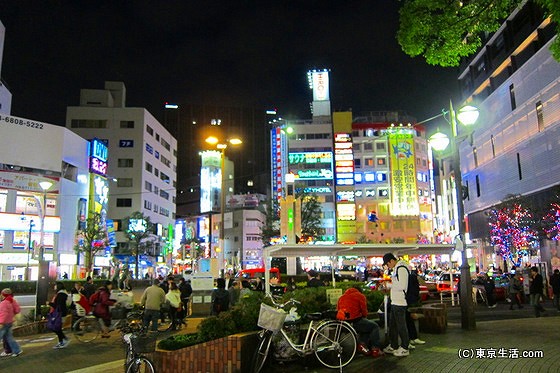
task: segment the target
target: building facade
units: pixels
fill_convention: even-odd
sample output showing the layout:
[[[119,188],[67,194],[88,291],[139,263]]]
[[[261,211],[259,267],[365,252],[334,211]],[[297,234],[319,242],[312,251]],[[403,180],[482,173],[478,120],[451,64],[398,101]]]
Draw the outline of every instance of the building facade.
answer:
[[[156,231],[151,238],[154,248],[148,252],[154,261],[157,257],[161,266],[171,266],[171,248],[168,236],[175,223],[175,218],[177,159],[177,141],[145,108],[126,107],[126,88],[122,82],[105,82],[105,89],[82,89],[80,93],[80,105],[67,107],[66,127],[87,139],[99,139],[108,146],[109,157],[107,171],[107,177],[110,183],[108,196],[107,217],[114,221],[116,230],[116,253],[128,253],[128,244],[124,232],[123,221],[134,212],[139,211],[149,218],[156,227]],[[147,260],[142,269],[142,274],[155,270],[153,262]]]
[[[511,195],[528,197],[539,203],[543,196],[550,195],[560,182],[560,149],[557,143],[560,133],[560,64],[551,55],[549,48],[556,35],[556,27],[534,2],[527,1],[511,14],[498,31],[488,37],[485,44],[477,54],[463,63],[459,79],[464,100],[478,107],[481,114],[469,141],[462,142],[460,147],[463,183],[468,193],[464,202],[465,212],[468,217],[469,234],[479,247],[476,263],[485,268],[491,264],[502,265],[502,258],[496,258],[494,249],[488,241],[488,212]],[[544,241],[540,249],[530,251],[521,261],[528,263],[551,260],[556,254],[556,242]]]

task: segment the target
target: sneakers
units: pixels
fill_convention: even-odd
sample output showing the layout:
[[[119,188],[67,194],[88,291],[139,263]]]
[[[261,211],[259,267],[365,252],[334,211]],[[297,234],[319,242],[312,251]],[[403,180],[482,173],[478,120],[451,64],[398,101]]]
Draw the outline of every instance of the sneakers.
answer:
[[[426,342],[418,338],[417,339],[411,340],[410,343],[414,345],[421,345],[426,343]]]
[[[409,343],[408,348],[408,350],[412,350],[416,348],[412,343]]]
[[[393,353],[397,350],[393,349],[390,345],[386,347],[383,350],[384,353],[389,354],[395,354]]]
[[[12,353],[11,355],[12,357],[16,357],[22,354],[23,351],[21,350],[17,353]]]
[[[364,344],[360,343],[359,343],[357,347],[357,351],[363,355],[368,356],[366,355],[370,355],[371,352],[370,351]]]
[[[64,340],[53,347],[55,349],[59,349],[67,347],[70,342],[70,340],[66,339],[62,339]]]
[[[63,343],[61,342],[60,342],[54,346],[53,349],[58,349],[63,347]]]
[[[10,353],[8,353],[4,351],[0,353],[0,357],[7,357],[13,355]]]
[[[371,349],[371,355],[372,357],[376,357],[383,356],[384,354],[382,350],[379,348],[375,347]]]
[[[395,356],[402,357],[410,355],[409,350],[400,347],[396,350],[394,350],[393,355]]]

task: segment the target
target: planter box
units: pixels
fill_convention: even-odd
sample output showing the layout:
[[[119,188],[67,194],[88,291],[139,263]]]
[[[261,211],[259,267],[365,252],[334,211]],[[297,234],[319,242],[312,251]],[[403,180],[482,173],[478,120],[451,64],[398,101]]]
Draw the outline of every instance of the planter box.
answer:
[[[156,350],[153,355],[156,371],[161,372],[180,372],[182,371],[194,373],[232,373],[249,371],[251,365],[253,354],[256,348],[257,342],[257,332],[248,332],[234,335],[173,351]]]

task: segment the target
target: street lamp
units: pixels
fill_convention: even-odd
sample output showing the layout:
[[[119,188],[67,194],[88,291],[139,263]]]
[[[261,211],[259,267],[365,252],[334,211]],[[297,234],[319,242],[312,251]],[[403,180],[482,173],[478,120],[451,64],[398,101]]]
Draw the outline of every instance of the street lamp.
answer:
[[[32,235],[32,229],[33,229],[35,225],[33,219],[30,219],[29,224],[28,238],[27,255],[27,262],[25,276],[25,280],[28,281],[31,279],[30,273],[30,269],[29,265],[30,261],[30,253],[31,245],[32,239],[31,241]]]
[[[460,163],[459,144],[461,140],[458,136],[457,120],[466,125],[471,125],[475,123],[479,115],[478,109],[472,106],[465,106],[456,113],[453,108],[451,101],[449,113],[450,118],[449,123],[451,127],[452,137],[453,142],[445,135],[439,132],[431,136],[429,140],[434,150],[439,151],[444,150],[451,142],[452,148],[453,166],[455,182],[455,190],[457,201],[457,223],[458,237],[456,243],[456,249],[461,250],[462,263],[460,269],[461,276],[460,285],[460,294],[461,316],[462,328],[466,330],[474,330],[476,326],[474,311],[474,304],[472,294],[472,283],[470,279],[470,267],[468,263],[467,252],[465,238],[463,193]]]
[[[238,138],[234,138],[228,139],[222,142],[218,138],[214,136],[210,136],[204,140],[209,144],[217,146],[215,147],[220,150],[221,154],[221,160],[220,164],[221,172],[221,179],[220,202],[220,216],[221,220],[219,234],[219,246],[216,250],[219,254],[219,268],[221,271],[223,264],[223,257],[225,248],[224,231],[225,207],[226,184],[225,175],[225,151],[229,144],[235,146],[242,144],[242,140]]]
[[[41,306],[45,304],[47,300],[49,283],[48,272],[48,268],[44,261],[44,228],[46,209],[47,191],[52,187],[53,183],[49,181],[43,181],[39,183],[39,185],[43,191],[42,206],[39,203],[39,216],[41,224],[40,229],[40,240],[38,256],[39,265],[38,268],[38,277],[36,289],[35,310],[35,316],[38,321],[41,316]]]

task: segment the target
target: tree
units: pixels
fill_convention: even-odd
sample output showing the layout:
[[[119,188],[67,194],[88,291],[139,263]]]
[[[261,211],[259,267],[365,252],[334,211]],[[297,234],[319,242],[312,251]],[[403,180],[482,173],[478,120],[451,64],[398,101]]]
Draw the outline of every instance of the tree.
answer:
[[[404,0],[404,4],[399,11],[400,17],[400,22],[397,39],[403,51],[411,57],[422,55],[430,65],[451,66],[458,66],[462,57],[466,57],[475,53],[482,45],[481,35],[495,32],[514,9],[522,4],[525,0],[478,0],[460,1],[438,0]],[[536,0],[557,25],[560,20],[560,3],[556,0]],[[557,38],[551,46],[551,52],[556,59],[560,61],[560,38]]]
[[[125,233],[129,243],[130,252],[135,258],[135,278],[138,278],[139,260],[140,251],[143,249],[145,250],[148,245],[149,238],[153,235],[153,223],[151,223],[150,218],[142,213],[137,211],[132,213],[130,216],[125,219],[125,225],[126,229]]]
[[[280,236],[280,228],[279,226],[280,218],[278,214],[277,203],[270,198],[270,199],[266,205],[265,214],[265,221],[261,228],[261,232],[260,237],[264,247],[270,246],[272,238]]]
[[[497,253],[503,257],[505,266],[508,260],[513,265],[519,266],[521,262],[521,255],[525,253],[536,245],[538,241],[538,237],[537,222],[527,205],[522,198],[514,196],[508,196],[501,206],[491,210],[489,219],[490,233],[490,243],[495,246]]]
[[[107,231],[101,214],[97,212],[90,212],[83,229],[78,229],[77,233],[78,237],[78,243],[75,245],[74,249],[77,254],[83,253],[84,257],[84,263],[86,270],[88,276],[92,274],[93,264],[93,259],[96,254],[109,246]]]
[[[317,195],[302,194],[301,199],[302,199],[301,208],[301,234],[303,239],[310,238],[314,240],[325,231],[321,226],[322,211],[321,204],[319,203]]]

